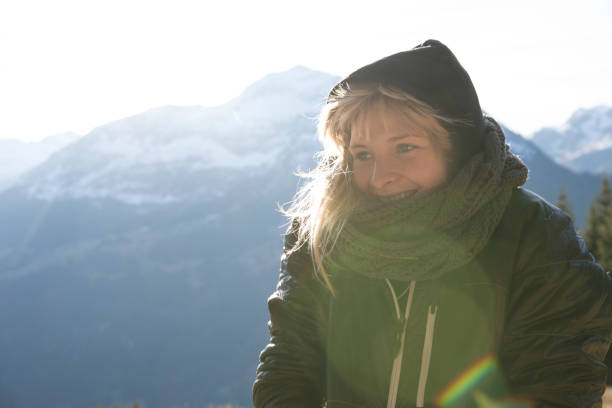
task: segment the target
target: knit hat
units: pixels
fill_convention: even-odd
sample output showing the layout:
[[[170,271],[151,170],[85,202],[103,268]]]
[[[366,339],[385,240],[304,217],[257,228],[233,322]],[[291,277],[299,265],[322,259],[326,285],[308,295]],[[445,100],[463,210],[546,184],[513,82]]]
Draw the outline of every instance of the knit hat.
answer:
[[[481,150],[483,139],[483,115],[475,89],[469,76],[449,48],[439,41],[430,39],[410,50],[388,56],[358,69],[335,85],[329,93],[328,102],[340,96],[346,88],[361,82],[376,82],[397,87],[434,108],[442,115],[457,119],[469,120],[472,124],[466,125],[440,123],[451,133],[451,143],[453,150],[453,171],[457,170],[474,154]]]

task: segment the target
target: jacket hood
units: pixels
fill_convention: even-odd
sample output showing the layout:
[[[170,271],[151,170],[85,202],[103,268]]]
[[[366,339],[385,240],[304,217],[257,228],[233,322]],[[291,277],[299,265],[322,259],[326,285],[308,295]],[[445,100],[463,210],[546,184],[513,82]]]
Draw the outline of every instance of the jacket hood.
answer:
[[[327,101],[331,102],[339,98],[357,84],[367,82],[374,82],[397,87],[431,106],[444,116],[469,121],[467,125],[452,125],[442,124],[451,134],[455,163],[460,166],[472,155],[481,150],[483,137],[483,115],[476,91],[468,74],[448,47],[438,40],[430,39],[409,50],[390,55],[358,69],[336,84],[329,93]]]

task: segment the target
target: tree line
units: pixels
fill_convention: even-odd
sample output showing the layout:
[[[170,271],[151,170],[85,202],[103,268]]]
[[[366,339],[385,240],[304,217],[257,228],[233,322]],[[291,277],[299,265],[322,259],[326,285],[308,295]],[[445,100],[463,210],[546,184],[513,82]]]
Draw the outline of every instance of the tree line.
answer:
[[[585,241],[586,245],[597,261],[606,271],[612,271],[612,193],[610,189],[610,183],[607,178],[603,178],[600,191],[591,204],[587,214],[586,225],[580,232]],[[573,218],[572,207],[569,201],[564,187],[562,187],[557,201],[557,206]]]

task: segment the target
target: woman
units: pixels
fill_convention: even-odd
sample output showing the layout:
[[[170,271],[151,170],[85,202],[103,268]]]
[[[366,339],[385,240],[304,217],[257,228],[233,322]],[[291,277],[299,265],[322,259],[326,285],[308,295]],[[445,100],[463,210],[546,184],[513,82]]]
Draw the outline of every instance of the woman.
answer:
[[[483,115],[472,82],[451,51],[439,41],[429,40],[411,50],[386,57],[352,73],[333,88],[321,116],[319,133],[325,146],[318,166],[287,212],[292,222],[286,239],[277,291],[269,299],[271,341],[261,354],[252,396],[256,407],[347,407],[508,406],[507,396],[523,401],[512,406],[573,407],[599,407],[608,369],[603,363],[612,335],[612,280],[587,251],[568,216],[536,195],[520,187],[527,179],[527,169],[505,144],[504,133],[493,118]]]

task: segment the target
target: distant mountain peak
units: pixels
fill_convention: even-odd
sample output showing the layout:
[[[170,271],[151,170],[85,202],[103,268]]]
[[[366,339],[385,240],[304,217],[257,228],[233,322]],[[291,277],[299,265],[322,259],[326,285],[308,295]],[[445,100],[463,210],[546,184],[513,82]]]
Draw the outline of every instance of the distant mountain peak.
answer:
[[[274,122],[280,122],[293,119],[296,115],[314,116],[318,113],[325,102],[327,93],[340,78],[336,76],[302,66],[296,66],[288,70],[269,74],[249,86],[236,98],[228,103],[234,107],[234,114],[238,120],[250,122],[264,120]]]
[[[316,90],[316,94],[320,94],[326,89],[331,89],[331,86],[340,78],[327,73],[311,69],[302,65],[298,65],[288,70],[268,74],[245,89],[240,96],[240,98],[247,98],[255,95],[259,95],[262,91],[267,93],[273,90],[284,93],[289,93],[293,96],[299,95],[306,91],[307,94],[312,94],[312,85],[317,83],[332,84],[327,88],[320,88]]]
[[[563,125],[558,127],[546,127],[534,133],[532,140],[548,155],[558,163],[577,171],[600,172],[609,165],[602,166],[598,160],[584,160],[586,156],[612,148],[612,108],[604,105],[599,105],[589,108],[581,108],[575,111]],[[612,172],[612,168],[608,168],[607,172]]]
[[[589,132],[593,131],[595,132],[612,128],[612,108],[604,105],[598,105],[591,108],[579,108],[562,127],[562,129],[580,128],[582,131]]]

